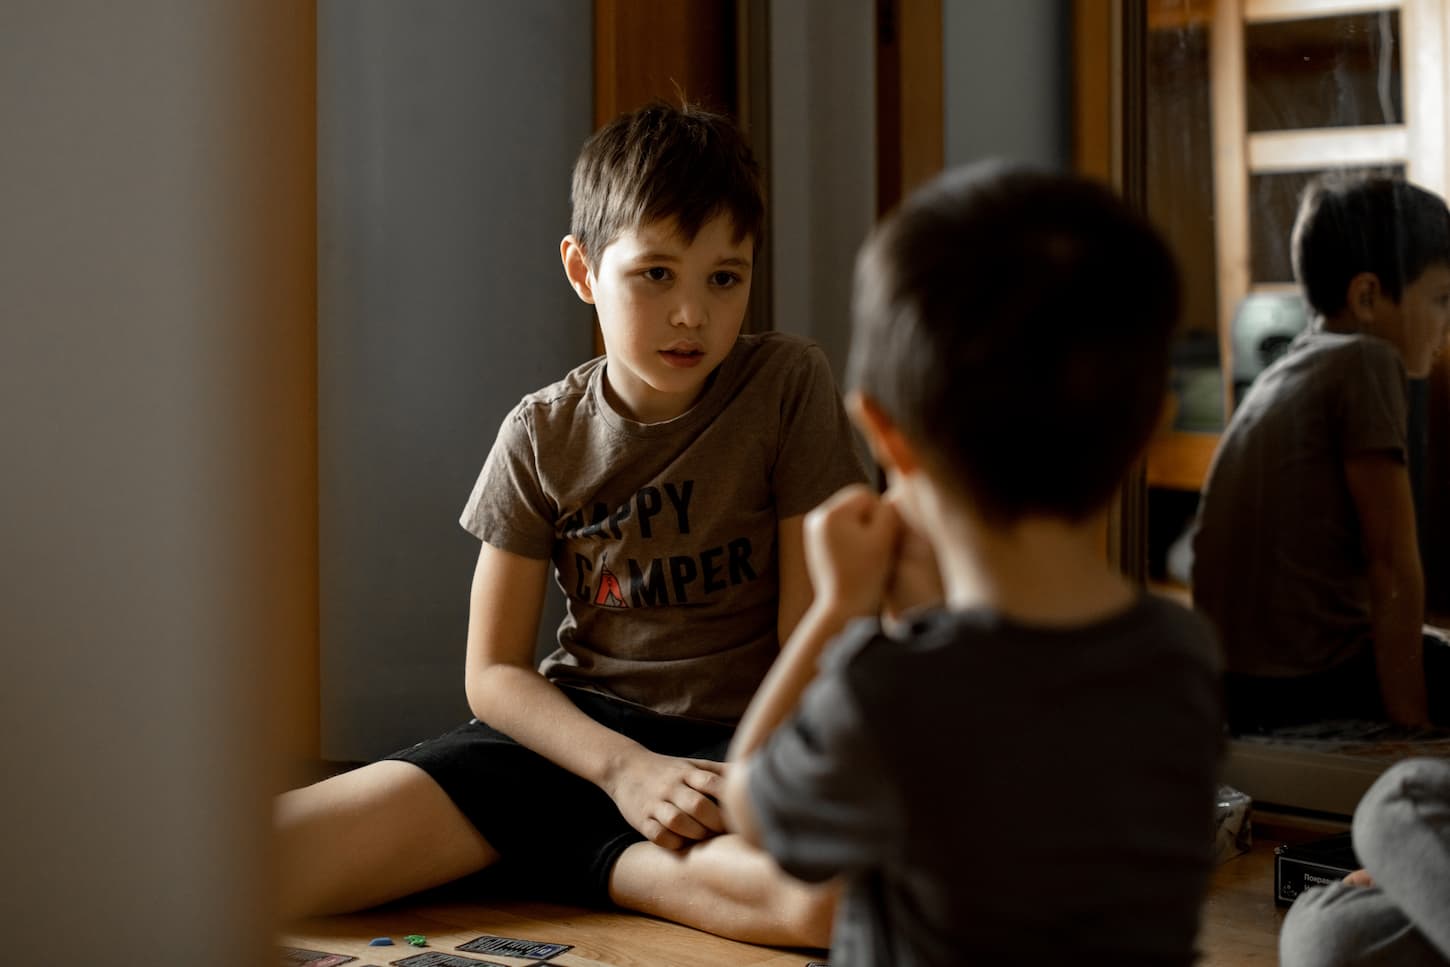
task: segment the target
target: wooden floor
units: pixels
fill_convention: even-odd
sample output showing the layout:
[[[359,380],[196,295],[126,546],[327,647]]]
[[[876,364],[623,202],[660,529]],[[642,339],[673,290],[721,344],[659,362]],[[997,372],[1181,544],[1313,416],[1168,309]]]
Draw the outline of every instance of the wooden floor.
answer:
[[[504,900],[473,901],[437,896],[400,903],[363,914],[305,921],[282,934],[280,945],[358,957],[348,967],[387,964],[429,950],[498,964],[525,965],[536,961],[455,951],[455,947],[484,934],[534,941],[572,944],[574,948],[551,959],[549,963],[569,967],[669,965],[680,967],[736,967],[758,965],[799,967],[824,958],[823,952],[764,948],[733,942],[677,925],[638,916]],[[1247,967],[1277,964],[1277,935],[1283,914],[1272,901],[1273,840],[1259,838],[1251,852],[1225,862],[1216,869],[1206,903],[1200,946],[1202,967]],[[402,944],[405,934],[425,935],[429,946],[420,950]],[[369,947],[369,939],[390,936],[398,946]]]

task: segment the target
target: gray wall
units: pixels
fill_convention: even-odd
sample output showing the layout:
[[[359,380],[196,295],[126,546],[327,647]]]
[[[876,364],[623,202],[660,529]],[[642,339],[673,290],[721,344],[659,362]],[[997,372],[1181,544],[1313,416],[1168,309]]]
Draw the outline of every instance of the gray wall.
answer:
[[[173,962],[238,967],[267,962],[272,942],[263,898],[270,796],[278,776],[266,766],[291,682],[266,678],[290,651],[311,646],[313,544],[310,409],[312,356],[312,10],[291,0],[162,2],[7,0],[0,9],[0,624],[4,670],[0,750],[0,916],[7,964],[97,958],[119,964]]]
[[[943,0],[943,22],[945,109],[945,160],[948,167],[986,158],[1001,158],[1064,170],[1070,163],[1070,46],[1072,19],[1069,0]]]
[[[849,298],[855,254],[875,220],[875,14],[872,0],[794,0],[770,5],[771,192],[770,255],[774,280],[774,328],[806,335],[823,345],[840,378],[849,349]],[[945,163],[949,166],[998,156],[1055,168],[1067,167],[1070,153],[1070,7],[1067,0],[943,0],[943,46]]]
[[[771,188],[769,242],[774,291],[774,328],[810,337],[822,345],[841,379],[849,346],[849,300],[856,251],[873,224],[875,211],[874,3],[870,0],[793,0],[770,5],[771,154],[769,161]]]
[[[579,146],[592,129],[592,20],[589,0],[496,4],[456,0],[322,0],[318,21],[319,402],[322,754],[327,760],[366,760],[441,731],[468,718],[462,678],[469,585],[479,545],[456,521],[503,416],[523,394],[553,381],[592,355],[592,313],[568,288],[560,267],[557,244],[568,229],[569,176]],[[557,597],[540,627],[540,639],[552,640],[560,612]]]

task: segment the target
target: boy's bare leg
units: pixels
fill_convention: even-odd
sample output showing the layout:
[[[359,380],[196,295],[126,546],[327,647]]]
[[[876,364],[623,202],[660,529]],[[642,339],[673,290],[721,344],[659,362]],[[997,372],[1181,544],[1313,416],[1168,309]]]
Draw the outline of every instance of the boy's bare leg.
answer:
[[[839,889],[834,884],[808,885],[785,875],[767,854],[748,845],[739,835],[726,834],[700,842],[684,851],[673,851],[648,843],[636,843],[621,854],[610,879],[610,897],[618,905],[741,941],[778,946],[828,947]]]
[[[284,920],[363,909],[441,884],[489,866],[498,855],[425,771],[409,763],[389,760],[374,763],[278,797],[275,812],[276,844],[278,867],[278,913]]]

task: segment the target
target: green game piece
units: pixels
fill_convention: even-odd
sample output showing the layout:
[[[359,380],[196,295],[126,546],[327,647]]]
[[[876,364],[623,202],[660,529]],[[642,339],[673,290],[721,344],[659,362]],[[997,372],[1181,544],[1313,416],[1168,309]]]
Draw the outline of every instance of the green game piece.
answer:
[[[416,947],[422,947],[427,945],[426,936],[417,934],[410,934],[403,937],[406,943]]]

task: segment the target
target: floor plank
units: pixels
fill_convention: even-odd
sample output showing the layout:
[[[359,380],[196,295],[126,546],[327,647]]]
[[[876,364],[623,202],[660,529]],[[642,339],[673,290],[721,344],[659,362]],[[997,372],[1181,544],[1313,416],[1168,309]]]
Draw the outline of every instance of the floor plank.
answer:
[[[454,948],[483,934],[574,945],[572,949],[549,960],[563,967],[648,967],[666,964],[682,967],[799,967],[820,956],[807,951],[786,951],[739,943],[670,923],[640,916],[521,901],[494,900],[485,905],[470,903],[404,902],[379,911],[305,921],[284,932],[279,942],[285,946],[358,956],[359,960],[347,967],[389,964],[421,951],[402,943],[407,933],[427,936],[428,949],[508,965],[532,964],[536,961],[458,951]],[[369,939],[390,936],[397,946],[371,948]]]
[[[1279,844],[1272,840],[1256,841],[1250,852],[1226,861],[1216,868],[1204,906],[1199,942],[1201,952],[1200,967],[1250,967],[1254,965],[1274,965],[1278,963],[1277,938],[1284,911],[1273,902],[1273,848]]]
[[[405,934],[425,934],[429,949],[517,967],[533,961],[455,951],[455,947],[482,934],[575,945],[549,962],[567,967],[801,967],[823,955],[810,951],[772,949],[734,942],[674,924],[639,916],[511,900],[466,901],[432,895],[360,914],[303,921],[282,932],[279,944],[358,957],[346,967],[383,966],[421,951],[401,943]],[[1251,851],[1216,867],[1204,911],[1199,967],[1250,967],[1277,964],[1277,936],[1283,913],[1272,901],[1274,839],[1258,840]],[[389,935],[398,946],[369,947],[369,939]]]

